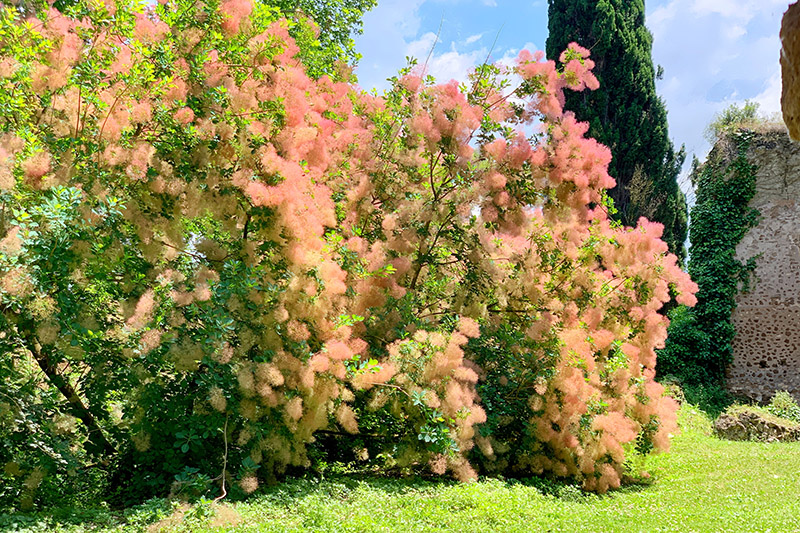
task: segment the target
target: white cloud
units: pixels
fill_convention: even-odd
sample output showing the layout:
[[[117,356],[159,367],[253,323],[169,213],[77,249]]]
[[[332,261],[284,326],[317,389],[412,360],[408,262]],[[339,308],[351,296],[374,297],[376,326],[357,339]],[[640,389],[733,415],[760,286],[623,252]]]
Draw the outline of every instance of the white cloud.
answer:
[[[420,28],[419,9],[427,0],[381,0],[376,8],[364,15],[364,33],[356,39],[357,48],[364,56],[356,72],[362,87],[370,89],[374,87],[381,89],[387,87],[386,78],[405,65],[405,53],[409,40],[416,38]]]
[[[780,102],[782,89],[782,81],[780,67],[777,67],[772,75],[767,82],[764,90],[752,99],[760,105],[760,111],[767,115],[779,114],[781,110]]]
[[[426,71],[439,81],[444,82],[454,79],[465,81],[469,71],[486,58],[488,51],[486,47],[474,47],[483,38],[484,33],[471,34],[464,39],[445,45],[432,31],[419,35],[422,24],[419,16],[420,8],[429,0],[381,0],[376,8],[364,16],[364,34],[356,38],[357,48],[363,56],[356,73],[363,88],[383,90],[389,86],[385,79],[404,66],[406,57],[415,57],[421,65],[428,59]],[[481,0],[484,5],[497,6],[494,0]],[[458,5],[464,0],[448,0]]]
[[[647,23],[654,36],[653,53],[654,63],[662,65],[665,70],[666,78],[658,83],[658,91],[667,104],[671,136],[678,145],[685,143],[688,151],[702,158],[710,147],[703,137],[703,131],[715,114],[732,103],[753,99],[759,101],[765,111],[773,109],[779,92],[778,63],[780,44],[778,37],[781,15],[787,4],[782,0],[669,0],[653,6],[647,16]]]
[[[432,32],[427,32],[419,38],[407,44],[405,50],[405,55],[413,57],[419,60],[420,63],[424,63],[430,55],[432,55],[437,44],[438,38],[436,34]]]
[[[669,117],[670,135],[677,145],[686,144],[687,162],[678,181],[692,206],[695,197],[687,176],[693,154],[703,160],[711,146],[702,135],[715,114],[732,104],[750,99],[759,103],[762,112],[769,114],[779,111],[781,85],[779,59],[780,42],[778,36],[781,16],[788,4],[785,0],[657,0],[651,4],[646,21],[653,35],[653,61],[665,67],[665,78],[657,83],[659,95],[666,101]]]
[[[735,40],[746,35],[747,32],[744,26],[740,25],[730,25],[725,31],[725,37],[731,40]]]
[[[784,11],[787,7],[789,3],[785,0],[693,0],[691,10],[693,14],[699,16],[716,15],[728,19],[747,22],[757,15],[767,10],[779,8]]]
[[[663,32],[669,27],[669,23],[674,19],[678,11],[679,0],[673,0],[664,5],[658,7],[650,13],[647,14],[647,25],[656,40],[657,40],[661,37]]]
[[[485,48],[463,52],[459,52],[455,43],[451,42],[449,51],[442,53],[437,53],[437,49],[441,48],[442,44],[437,42],[437,38],[434,33],[430,32],[425,34],[418,39],[409,43],[406,49],[406,55],[418,58],[420,65],[424,66],[427,74],[434,76],[438,82],[446,82],[451,80],[466,81],[468,73],[479,63],[485,59],[487,52]]]
[[[743,19],[748,19],[751,15],[752,2],[731,0],[694,0],[691,7],[692,12],[696,15],[703,16],[711,14],[721,15],[722,17],[729,18],[733,17]]]
[[[484,33],[480,33],[480,34],[471,35],[465,40],[465,44],[468,45],[473,43],[476,42],[482,38],[483,34]]]

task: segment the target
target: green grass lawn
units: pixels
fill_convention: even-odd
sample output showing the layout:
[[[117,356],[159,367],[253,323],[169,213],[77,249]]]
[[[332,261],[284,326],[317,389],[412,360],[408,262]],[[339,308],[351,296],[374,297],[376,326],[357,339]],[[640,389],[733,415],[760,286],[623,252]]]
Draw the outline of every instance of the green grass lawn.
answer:
[[[0,517],[0,527],[33,531],[150,531],[156,530],[269,532],[298,531],[404,531],[512,532],[549,531],[715,531],[734,532],[757,531],[800,531],[800,443],[727,442],[711,437],[709,420],[703,413],[688,405],[681,411],[683,433],[674,439],[671,453],[648,458],[646,468],[653,475],[651,484],[630,486],[603,496],[582,493],[577,487],[536,480],[522,482],[487,479],[471,484],[414,480],[342,477],[320,480],[297,480],[268,488],[248,501],[216,509],[200,506],[180,510],[169,519],[152,524],[173,510],[167,502],[155,501],[128,511],[125,515],[99,510]]]

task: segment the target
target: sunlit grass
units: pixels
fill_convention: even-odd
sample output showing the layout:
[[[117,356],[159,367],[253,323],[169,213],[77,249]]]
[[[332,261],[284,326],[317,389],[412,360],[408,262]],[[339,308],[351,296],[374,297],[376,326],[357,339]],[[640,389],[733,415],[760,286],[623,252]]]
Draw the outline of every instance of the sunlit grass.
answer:
[[[471,484],[419,480],[362,478],[344,476],[325,479],[300,479],[268,488],[249,500],[214,509],[208,506],[177,509],[172,518],[153,524],[174,510],[167,502],[150,502],[123,515],[100,510],[79,516],[52,513],[18,517],[16,529],[38,531],[152,531],[156,530],[270,532],[299,531],[363,532],[376,531],[456,531],[461,532],[598,531],[800,531],[800,443],[727,442],[711,436],[708,416],[689,405],[681,409],[682,434],[674,438],[672,453],[650,457],[644,465],[652,475],[650,484],[633,485],[603,496],[582,493],[577,487],[538,480],[519,481],[487,479]],[[9,517],[4,517],[0,526],[10,527]]]

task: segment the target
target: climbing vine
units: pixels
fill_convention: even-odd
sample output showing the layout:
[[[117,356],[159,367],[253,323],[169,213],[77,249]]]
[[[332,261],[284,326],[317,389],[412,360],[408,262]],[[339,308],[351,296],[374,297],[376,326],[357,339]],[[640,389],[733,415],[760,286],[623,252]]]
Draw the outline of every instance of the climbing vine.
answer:
[[[691,212],[690,233],[691,248],[688,269],[692,279],[699,285],[698,302],[694,308],[678,307],[672,312],[667,345],[659,354],[657,372],[662,377],[673,375],[687,385],[717,386],[723,384],[725,367],[732,361],[732,340],[735,332],[731,320],[737,292],[748,290],[750,279],[756,267],[756,257],[743,262],[735,257],[736,247],[746,233],[758,223],[759,212],[748,205],[756,191],[756,167],[748,159],[746,155],[754,134],[751,130],[739,129],[723,136],[712,151],[706,163],[695,168],[692,179],[697,191],[697,201]]]

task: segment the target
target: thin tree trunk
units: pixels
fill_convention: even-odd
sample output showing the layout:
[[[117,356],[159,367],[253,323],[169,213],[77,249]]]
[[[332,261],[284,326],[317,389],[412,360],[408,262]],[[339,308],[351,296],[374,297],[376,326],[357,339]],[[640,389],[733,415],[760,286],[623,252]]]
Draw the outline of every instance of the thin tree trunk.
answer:
[[[46,348],[41,345],[33,334],[24,331],[23,336],[26,341],[27,347],[31,352],[39,366],[49,380],[61,393],[67,401],[70,413],[83,422],[88,431],[88,437],[87,452],[109,457],[116,454],[116,449],[109,441],[96,419],[89,409],[66,378],[59,373],[48,355]]]

